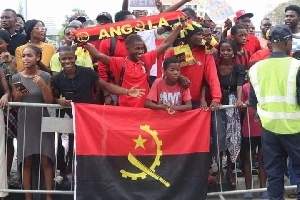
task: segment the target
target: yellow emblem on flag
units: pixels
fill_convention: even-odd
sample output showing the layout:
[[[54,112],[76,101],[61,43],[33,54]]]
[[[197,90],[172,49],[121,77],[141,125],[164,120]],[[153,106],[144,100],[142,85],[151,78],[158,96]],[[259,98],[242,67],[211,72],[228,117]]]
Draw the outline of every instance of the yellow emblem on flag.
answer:
[[[134,156],[129,151],[128,156],[128,161],[133,165],[142,171],[139,173],[133,173],[126,171],[123,169],[120,170],[120,174],[121,173],[123,178],[131,178],[131,180],[137,180],[138,178],[145,179],[147,175],[159,181],[167,187],[169,187],[170,183],[163,179],[162,177],[155,173],[155,168],[160,165],[160,158],[163,154],[162,149],[161,151],[162,142],[163,141],[159,140],[157,131],[155,131],[151,130],[149,125],[143,125],[145,126],[140,126],[140,129],[146,132],[151,135],[154,140],[156,144],[156,155],[154,160],[150,167],[146,166],[142,163]],[[141,135],[139,135],[138,139],[134,140],[136,142],[136,148],[138,147],[137,146],[144,147],[143,144],[146,140],[142,139]]]

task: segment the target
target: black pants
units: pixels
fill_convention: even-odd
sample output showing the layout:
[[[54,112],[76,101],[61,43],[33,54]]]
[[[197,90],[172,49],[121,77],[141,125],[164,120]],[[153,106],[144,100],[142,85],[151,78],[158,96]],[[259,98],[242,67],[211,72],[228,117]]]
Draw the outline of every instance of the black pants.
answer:
[[[61,138],[62,134],[60,132],[58,139],[57,159],[57,169],[61,171],[59,172],[63,174],[67,173],[67,174],[71,172],[72,168],[73,157],[74,153],[74,134],[69,134],[69,150],[67,154],[68,155],[65,155],[65,150],[62,144],[62,140]],[[61,117],[62,118],[67,114],[71,119],[72,117],[72,110],[70,109],[63,109],[59,111],[57,111],[57,116]],[[66,160],[65,161],[65,156],[66,156]]]
[[[292,160],[292,167],[296,175],[297,179],[297,185],[298,199],[300,199],[300,138],[300,133],[296,134],[288,135],[279,135],[269,131],[262,129],[262,137],[261,135],[263,158],[263,166],[268,178],[268,186],[267,190],[270,200],[283,200],[284,190],[284,175],[286,167],[284,160],[287,154]]]

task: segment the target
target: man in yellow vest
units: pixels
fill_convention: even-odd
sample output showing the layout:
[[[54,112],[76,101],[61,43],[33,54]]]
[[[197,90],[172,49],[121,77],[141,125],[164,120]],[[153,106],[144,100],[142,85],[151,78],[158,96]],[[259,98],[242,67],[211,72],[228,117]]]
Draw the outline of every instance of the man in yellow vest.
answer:
[[[269,38],[272,44],[272,52],[269,58],[259,62],[250,68],[249,73],[251,86],[250,93],[250,106],[258,108],[256,109],[262,125],[262,140],[263,166],[268,176],[268,188],[267,190],[270,200],[279,200],[283,199],[284,191],[284,176],[285,166],[284,159],[286,151],[293,162],[292,166],[297,178],[297,187],[298,199],[300,199],[300,109],[300,75],[299,71],[300,67],[300,61],[289,56],[292,49],[292,33],[289,27],[285,25],[279,25],[271,28]]]

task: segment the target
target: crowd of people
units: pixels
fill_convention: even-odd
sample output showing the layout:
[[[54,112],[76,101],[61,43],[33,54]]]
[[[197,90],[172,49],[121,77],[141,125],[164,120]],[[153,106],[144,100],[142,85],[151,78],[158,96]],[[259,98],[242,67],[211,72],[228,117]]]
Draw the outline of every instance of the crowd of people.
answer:
[[[216,25],[207,14],[201,19],[192,8],[183,8],[187,20],[173,28],[165,27],[84,44],[76,44],[71,31],[84,27],[85,18],[80,16],[72,20],[64,30],[63,46],[57,47],[46,37],[47,29],[41,20],[32,19],[25,22],[24,18],[11,9],[5,9],[1,14],[0,47],[0,109],[3,109],[3,119],[0,123],[5,123],[7,166],[6,172],[0,176],[6,183],[0,183],[1,189],[13,183],[10,175],[14,152],[13,139],[17,138],[18,150],[17,154],[18,169],[22,174],[22,189],[31,190],[31,170],[36,155],[41,155],[40,160],[44,173],[45,187],[48,191],[53,189],[55,155],[54,134],[45,134],[40,138],[42,116],[49,116],[47,108],[25,107],[7,107],[8,101],[34,103],[55,103],[67,107],[73,102],[140,108],[144,107],[156,110],[164,110],[170,114],[197,109],[212,110],[211,153],[213,159],[218,163],[226,154],[227,160],[227,169],[224,175],[222,164],[218,166],[218,170],[213,180],[214,184],[220,184],[224,178],[233,186],[237,186],[233,170],[237,162],[244,173],[246,189],[251,189],[252,175],[252,159],[257,156],[260,187],[265,188],[267,184],[267,176],[270,185],[268,191],[261,194],[262,199],[280,199],[281,179],[284,175],[280,170],[271,169],[272,161],[262,156],[272,154],[272,148],[268,148],[267,142],[261,139],[262,132],[261,119],[255,108],[261,97],[254,101],[252,96],[259,95],[253,81],[256,74],[248,76],[248,72],[251,68],[269,57],[274,58],[280,52],[286,57],[300,59],[300,7],[293,4],[285,8],[285,18],[281,21],[286,24],[272,27],[272,20],[268,18],[261,19],[260,36],[255,36],[251,19],[254,15],[243,10],[237,11],[234,20],[226,19],[223,31],[219,34],[215,31]],[[99,26],[147,16],[147,10],[137,10],[131,13],[128,9],[128,0],[124,0],[121,10],[115,14],[114,20],[108,12],[101,12],[96,19]],[[72,169],[74,142],[74,137],[69,134],[69,150],[66,156],[60,135],[58,143],[57,166],[63,181],[67,180]],[[299,177],[300,159],[286,162],[283,158],[282,166],[287,165],[291,184],[300,186]],[[166,10],[162,9],[161,1],[155,1],[157,8],[161,13],[175,11],[191,0],[181,0]],[[72,117],[71,108],[64,108],[56,117]],[[287,151],[284,158],[298,158],[293,151]],[[291,198],[300,199],[299,189],[290,194]],[[220,109],[222,105],[235,105],[234,108]],[[252,192],[245,193],[245,199],[253,198]],[[186,33],[183,39],[178,37],[183,29]],[[32,194],[26,193],[26,200],[32,200]],[[189,52],[188,56],[182,56],[182,51]],[[53,199],[49,193],[46,200]],[[184,29],[188,23],[192,28]],[[4,153],[4,145],[2,145],[0,151]],[[297,75],[297,88],[300,83]],[[295,80],[297,74],[290,76]],[[253,106],[246,109],[245,104]],[[213,174],[208,170],[209,177]],[[295,144],[299,150],[300,144]],[[288,153],[293,152],[293,157]],[[160,37],[164,33],[166,37]],[[4,192],[0,196],[6,196]]]

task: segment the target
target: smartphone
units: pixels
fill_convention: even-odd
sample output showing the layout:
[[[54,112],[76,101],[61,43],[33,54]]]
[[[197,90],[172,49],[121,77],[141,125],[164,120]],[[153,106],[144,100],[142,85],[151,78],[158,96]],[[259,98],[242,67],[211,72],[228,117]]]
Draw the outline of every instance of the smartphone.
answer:
[[[26,87],[20,82],[17,82],[13,84],[16,86],[17,90],[22,91],[23,90],[27,90],[28,91]]]
[[[73,100],[73,92],[72,91],[70,92],[65,92],[64,95],[65,99],[68,100]]]

